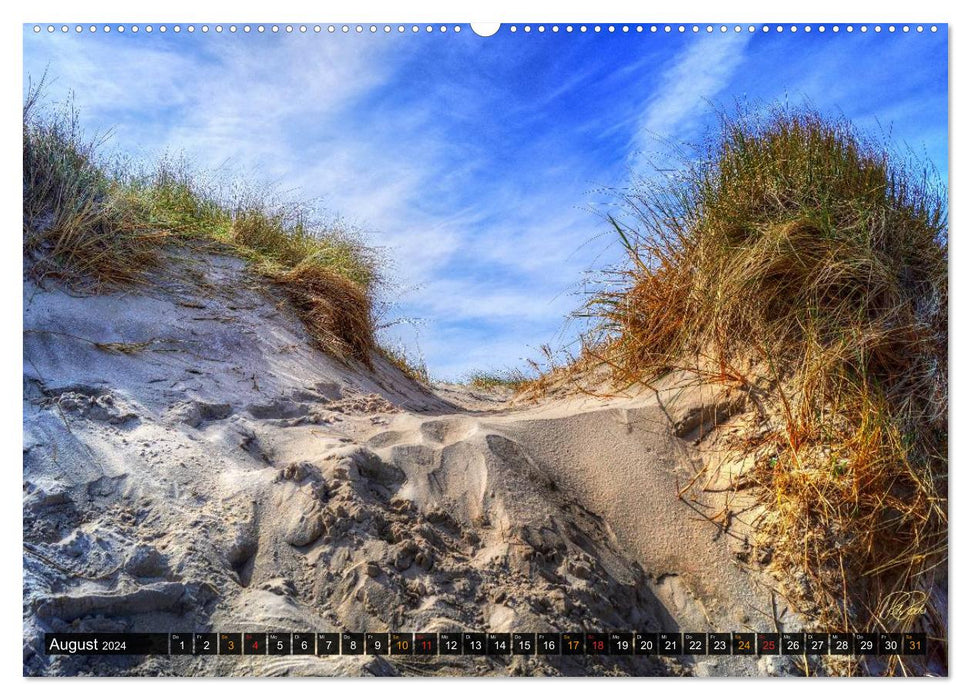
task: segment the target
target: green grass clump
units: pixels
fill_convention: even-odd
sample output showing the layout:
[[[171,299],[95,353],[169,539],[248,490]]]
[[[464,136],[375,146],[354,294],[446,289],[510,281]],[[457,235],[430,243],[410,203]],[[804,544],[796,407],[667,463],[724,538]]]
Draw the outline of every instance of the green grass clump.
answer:
[[[943,572],[947,542],[947,375],[948,233],[945,195],[926,170],[859,135],[846,121],[826,119],[811,110],[782,110],[724,119],[719,133],[677,177],[644,181],[626,194],[627,220],[611,219],[629,254],[630,264],[617,272],[619,284],[593,297],[587,310],[602,320],[601,354],[624,380],[635,381],[678,367],[743,386],[761,405],[769,431],[747,446],[760,456],[758,473],[770,514],[763,524],[782,567],[797,567],[809,575],[823,624],[884,629],[900,624],[880,613],[880,600],[894,590],[927,590]]]
[[[373,296],[381,280],[377,255],[352,231],[338,223],[316,221],[304,205],[277,202],[269,192],[248,190],[227,198],[183,164],[164,160],[145,173],[126,166],[110,166],[98,154],[99,141],[85,141],[73,108],[42,112],[39,103],[42,84],[30,90],[23,109],[24,166],[23,199],[25,272],[36,280],[55,278],[71,284],[104,287],[145,281],[145,273],[160,265],[163,246],[192,242],[213,243],[251,262],[254,270],[284,288],[316,342],[325,350],[340,357],[352,357],[370,366],[372,352],[376,350]]]
[[[465,384],[479,390],[510,389],[514,391],[519,391],[528,385],[532,381],[525,373],[517,369],[488,371],[484,370],[470,372],[464,379]]]

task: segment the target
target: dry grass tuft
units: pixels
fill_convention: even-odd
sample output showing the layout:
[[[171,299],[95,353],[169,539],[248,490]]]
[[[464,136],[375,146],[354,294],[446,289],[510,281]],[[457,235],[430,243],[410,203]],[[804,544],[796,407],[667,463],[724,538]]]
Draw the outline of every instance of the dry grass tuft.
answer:
[[[376,350],[371,300],[366,289],[356,282],[338,273],[306,260],[291,269],[275,275],[274,279],[283,285],[311,334],[322,348],[343,357],[351,357],[360,361],[368,367],[372,366],[371,354]]]
[[[398,368],[401,372],[415,381],[426,386],[431,384],[432,380],[424,357],[419,349],[415,352],[409,351],[403,343],[396,346],[386,345],[382,347],[381,351],[391,364]]]
[[[143,270],[155,263],[159,244],[166,234],[148,225],[115,198],[116,185],[96,160],[97,141],[84,141],[76,114],[70,107],[44,116],[38,113],[39,90],[31,89],[23,109],[23,245],[25,264],[29,273],[38,279],[55,278],[84,279],[96,285],[105,285],[135,281]]]
[[[488,371],[482,370],[469,373],[464,379],[464,383],[475,389],[484,390],[507,389],[518,392],[525,388],[531,381],[530,377],[520,370],[513,368],[512,369]]]
[[[944,573],[947,550],[947,233],[945,196],[926,171],[862,138],[844,121],[828,121],[812,111],[777,110],[766,115],[725,118],[719,135],[678,178],[644,182],[624,197],[630,216],[627,223],[610,219],[629,253],[630,266],[616,272],[618,284],[592,299],[586,311],[601,318],[600,351],[619,379],[630,383],[678,367],[746,387],[761,406],[766,431],[743,448],[758,455],[758,478],[771,514],[763,525],[775,548],[776,566],[808,575],[815,615],[830,628],[900,629],[901,622],[881,609],[881,601],[893,591],[929,591]]]

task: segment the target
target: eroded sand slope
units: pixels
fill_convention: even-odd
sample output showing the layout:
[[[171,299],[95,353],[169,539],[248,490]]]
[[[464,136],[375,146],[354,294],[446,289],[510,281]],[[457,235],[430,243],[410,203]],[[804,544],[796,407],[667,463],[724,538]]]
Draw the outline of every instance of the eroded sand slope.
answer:
[[[621,399],[569,397],[487,410],[463,408],[415,384],[380,358],[373,372],[344,365],[316,350],[287,304],[230,258],[175,259],[149,291],[82,296],[26,285],[24,326],[24,669],[27,674],[117,673],[122,674],[756,674],[788,671],[777,661],[734,658],[510,657],[266,657],[47,658],[40,651],[43,631],[455,631],[768,630],[776,628],[769,589],[740,563],[731,539],[676,498],[678,490],[697,471],[697,442],[726,403],[708,390],[678,388]]]

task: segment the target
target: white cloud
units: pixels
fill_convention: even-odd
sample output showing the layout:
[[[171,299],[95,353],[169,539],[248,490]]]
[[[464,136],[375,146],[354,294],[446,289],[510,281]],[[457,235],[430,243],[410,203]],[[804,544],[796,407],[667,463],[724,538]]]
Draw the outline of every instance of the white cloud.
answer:
[[[720,91],[728,85],[744,57],[745,50],[750,38],[747,33],[702,37],[694,41],[665,69],[654,95],[648,100],[636,135],[635,146],[644,149],[660,138],[664,139],[689,133],[708,109],[706,100],[714,100]]]

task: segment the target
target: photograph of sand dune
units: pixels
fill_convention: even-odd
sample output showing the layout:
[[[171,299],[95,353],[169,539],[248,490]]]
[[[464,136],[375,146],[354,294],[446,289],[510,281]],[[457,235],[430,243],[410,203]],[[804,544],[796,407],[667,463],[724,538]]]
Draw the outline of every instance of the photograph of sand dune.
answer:
[[[699,677],[948,676],[948,24],[690,24],[552,23],[515,24],[24,24],[23,35],[23,676],[692,676]]]

